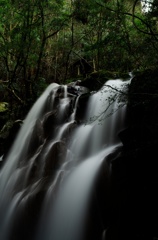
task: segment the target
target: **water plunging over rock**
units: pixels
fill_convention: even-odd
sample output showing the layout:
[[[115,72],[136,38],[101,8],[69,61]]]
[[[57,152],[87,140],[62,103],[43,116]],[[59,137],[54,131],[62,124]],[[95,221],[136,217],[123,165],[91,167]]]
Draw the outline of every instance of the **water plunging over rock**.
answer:
[[[110,177],[111,175],[111,162],[120,152],[121,145],[118,134],[125,126],[126,107],[119,94],[123,95],[123,88],[127,83],[120,80],[110,80],[97,92],[92,92],[87,95],[87,91],[77,91],[72,88],[55,84],[51,84],[37,101],[29,113],[17,138],[8,155],[5,163],[0,173],[0,239],[5,240],[79,240],[94,239],[101,240],[105,234],[107,218],[108,218]],[[97,195],[97,189],[101,189],[102,193]],[[100,209],[102,205],[104,210]]]

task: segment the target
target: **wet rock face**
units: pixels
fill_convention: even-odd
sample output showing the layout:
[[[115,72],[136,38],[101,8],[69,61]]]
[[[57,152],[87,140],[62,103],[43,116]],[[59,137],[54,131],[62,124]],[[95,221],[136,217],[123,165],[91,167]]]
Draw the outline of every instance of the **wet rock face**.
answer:
[[[33,154],[34,150],[40,145],[41,145],[45,138],[49,138],[53,135],[56,127],[59,122],[67,120],[72,112],[75,104],[76,98],[79,96],[86,95],[89,91],[87,87],[81,86],[80,87],[81,81],[77,81],[73,83],[72,83],[67,86],[67,101],[64,108],[62,110],[62,117],[58,110],[63,100],[65,92],[64,86],[59,86],[58,90],[56,92],[54,101],[54,105],[52,107],[52,94],[54,93],[50,93],[50,95],[46,103],[45,109],[43,110],[47,112],[41,121],[37,122],[36,125],[35,129],[32,134],[32,139],[29,145],[30,151],[30,155]],[[0,156],[1,160],[8,152],[15,139],[20,128],[22,124],[22,120],[17,120],[14,122],[7,121],[4,119],[1,126],[0,137]],[[81,102],[80,106],[79,106],[77,118],[81,120],[85,110],[84,101],[85,103],[86,101],[86,97],[82,97],[80,102]],[[0,166],[2,165],[2,161],[0,161]],[[50,135],[51,132],[51,136]]]
[[[88,93],[90,91],[89,89],[91,88],[88,88],[88,84],[86,88],[84,85],[84,81],[78,80],[77,81],[69,84],[68,87],[68,93],[79,96],[80,95]]]
[[[40,120],[37,120],[35,124],[35,126],[33,130],[32,134],[28,147],[28,151],[30,156],[34,154],[34,153],[40,145],[42,145],[44,141],[44,133],[42,124]]]
[[[65,156],[67,152],[67,149],[64,143],[65,142],[59,141],[57,142],[56,142],[50,146],[49,152],[48,152],[46,157],[45,160],[44,167],[44,171],[46,175],[47,176],[48,176],[52,177],[52,173],[56,171],[62,164]]]
[[[148,71],[133,78],[130,85],[129,90],[128,121],[128,127],[118,134],[123,144],[122,156],[112,163],[112,186],[113,198],[118,200],[113,202],[114,211],[112,217],[111,227],[107,230],[107,239],[115,239],[119,240],[130,239],[139,239],[144,240],[153,239],[158,237],[158,228],[157,230],[158,222],[158,209],[157,205],[158,199],[157,193],[158,185],[158,163],[157,159],[158,137],[158,71]]]
[[[50,137],[50,133],[51,135],[55,129],[57,122],[57,111],[55,110],[50,112],[49,112],[44,115],[46,116],[44,116],[42,121],[43,129],[44,138],[46,138]]]
[[[24,201],[25,207],[24,209],[21,202],[21,205],[20,203],[16,211],[16,215],[14,219],[14,223],[11,228],[8,237],[8,239],[13,240],[21,239],[22,238],[24,240],[33,240],[36,233],[36,231],[37,223],[38,223],[41,211],[41,205],[43,201],[45,193],[45,191],[39,189],[39,191],[35,193],[31,194],[30,193],[29,199],[26,195],[26,198],[28,198],[26,204],[25,201],[26,201],[24,197]],[[42,189],[42,185],[41,188]]]
[[[76,114],[76,121],[78,122],[82,122],[84,120],[84,116],[85,116],[88,103],[89,97],[90,96],[88,92],[87,94],[84,94],[80,96],[78,103]]]
[[[113,180],[112,165],[118,162],[120,158],[120,156],[122,152],[122,147],[118,147],[110,154],[103,160],[100,170],[98,173],[96,182],[95,182],[94,186],[86,220],[85,236],[83,240],[91,239],[92,240],[97,240],[95,239],[101,240],[112,239],[117,240],[117,238],[114,238],[114,234],[106,235],[107,229],[111,229],[111,226],[114,224],[118,214],[116,204],[118,199],[114,199],[116,190],[114,192],[113,185]],[[114,229],[114,231],[117,237],[116,229]]]
[[[147,152],[150,152],[150,154],[147,154],[149,157],[151,163],[156,164],[154,153],[158,146],[158,137],[157,139],[158,133],[158,70],[153,71],[147,71],[133,78],[133,79],[129,88],[129,127],[125,131],[121,133],[120,137],[121,137],[125,147],[131,149],[135,149],[135,153],[141,152],[142,158],[147,159],[146,155]]]
[[[157,218],[158,212],[157,203],[158,173],[157,175],[158,166],[156,158],[154,156],[156,152],[152,148],[142,148],[131,145],[126,145],[123,152],[123,156],[113,163],[112,172],[112,181],[113,209],[113,213],[111,216],[111,226],[108,231],[109,239],[113,238],[121,240],[122,239],[127,239],[127,235],[129,239],[153,239],[154,236],[158,236],[157,227],[158,222]],[[128,140],[129,135],[127,135]]]

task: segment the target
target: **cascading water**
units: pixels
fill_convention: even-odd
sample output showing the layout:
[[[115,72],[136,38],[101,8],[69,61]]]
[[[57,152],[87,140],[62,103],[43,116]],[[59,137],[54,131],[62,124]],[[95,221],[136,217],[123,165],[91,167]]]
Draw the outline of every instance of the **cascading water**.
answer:
[[[121,144],[117,135],[125,127],[125,122],[126,106],[119,96],[128,82],[123,82],[120,80],[109,80],[98,92],[90,93],[88,97],[86,95],[85,114],[81,114],[80,99],[84,94],[77,95],[69,92],[67,86],[61,86],[57,84],[51,84],[37,101],[29,113],[0,173],[0,239],[5,240],[64,240],[82,240],[86,238],[86,226],[89,225],[88,214],[88,209],[99,173],[105,168],[106,175],[105,179],[109,179],[111,172],[111,164],[112,156],[116,154],[118,148]],[[97,240],[101,239],[106,227],[102,226]]]

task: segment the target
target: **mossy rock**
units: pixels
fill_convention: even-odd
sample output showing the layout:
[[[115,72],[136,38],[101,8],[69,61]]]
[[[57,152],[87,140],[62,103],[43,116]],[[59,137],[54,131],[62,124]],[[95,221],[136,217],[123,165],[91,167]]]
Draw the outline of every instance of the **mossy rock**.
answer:
[[[98,70],[100,71],[93,72],[85,79],[84,80],[80,85],[87,87],[90,91],[98,91],[106,82],[107,81],[111,79],[119,79],[117,78],[125,79],[129,78],[129,74],[127,73],[112,72],[105,70]]]
[[[92,73],[83,81],[82,82],[80,85],[81,85],[88,88],[91,91],[96,91],[100,89],[103,85],[109,78],[110,77],[106,75],[104,71],[97,71],[99,72],[94,72]]]

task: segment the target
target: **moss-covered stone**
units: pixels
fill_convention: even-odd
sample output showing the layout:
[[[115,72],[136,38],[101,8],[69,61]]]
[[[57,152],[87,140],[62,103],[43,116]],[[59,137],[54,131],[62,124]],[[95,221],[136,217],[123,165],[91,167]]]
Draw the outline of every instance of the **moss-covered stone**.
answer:
[[[129,74],[127,73],[112,72],[105,70],[98,70],[100,71],[93,72],[84,79],[81,83],[81,85],[86,87],[91,91],[98,91],[103,85],[107,81],[111,79],[119,79],[117,78],[125,79],[129,78]]]

